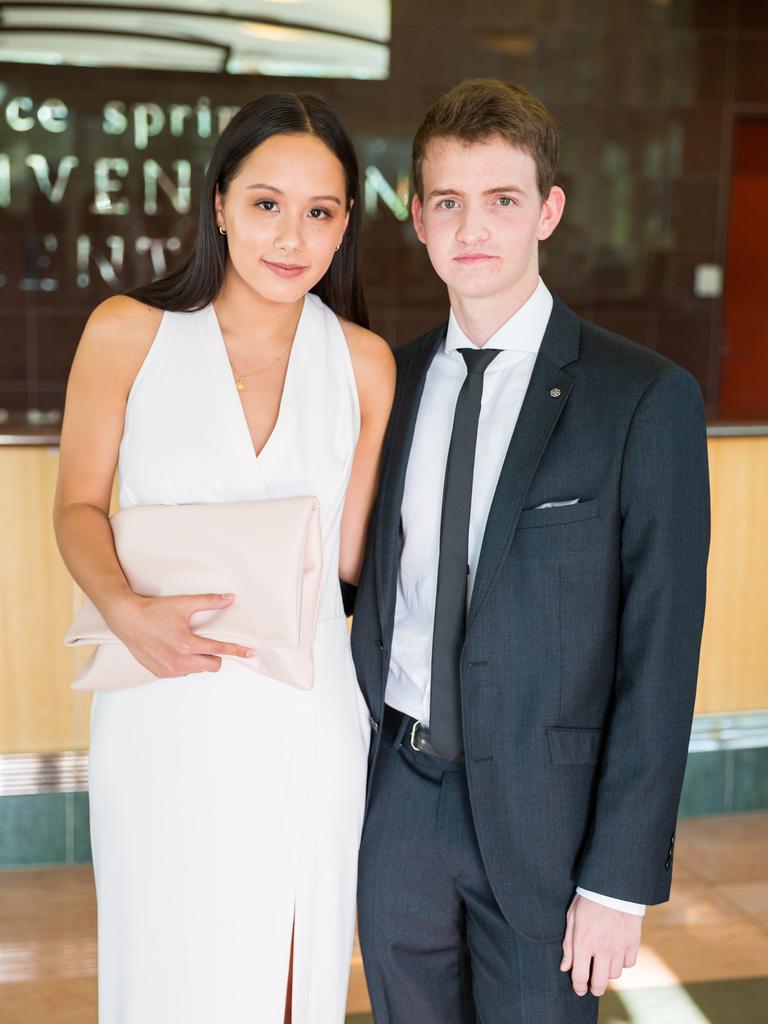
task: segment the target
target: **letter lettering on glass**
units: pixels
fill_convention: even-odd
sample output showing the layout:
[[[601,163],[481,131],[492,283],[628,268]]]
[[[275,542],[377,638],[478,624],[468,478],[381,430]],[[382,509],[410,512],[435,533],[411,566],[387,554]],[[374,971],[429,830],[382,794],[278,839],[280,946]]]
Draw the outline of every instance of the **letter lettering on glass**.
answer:
[[[46,157],[39,154],[29,154],[25,159],[25,164],[31,168],[41,192],[53,203],[57,204],[61,202],[67,187],[72,170],[79,165],[79,159],[73,155],[67,155],[59,161],[55,182],[51,180],[50,168]]]
[[[165,116],[161,107],[155,103],[148,103],[144,104],[136,104],[133,108],[134,136],[134,143],[137,149],[146,149],[150,138],[158,135],[163,129],[165,122]]]
[[[196,110],[198,135],[202,138],[209,138],[212,133],[212,116],[209,99],[206,96],[199,99]]]
[[[61,100],[52,98],[44,101],[38,111],[38,119],[40,124],[46,131],[57,134],[66,131],[68,124],[69,111],[66,105]]]
[[[31,98],[23,96],[14,98],[7,104],[6,111],[6,120],[9,126],[14,130],[20,132],[30,131],[35,125],[34,117],[24,116],[21,111],[31,112],[34,108],[34,104]]]
[[[185,120],[192,114],[192,109],[189,105],[173,104],[169,108],[169,123],[171,135],[175,137],[183,137]]]
[[[364,200],[366,213],[372,217],[376,215],[378,200],[382,201],[398,220],[404,221],[408,219],[409,213],[407,199],[403,199],[399,182],[397,192],[385,178],[379,168],[374,165],[370,165],[365,168],[364,187]]]
[[[180,246],[179,239],[174,236],[168,239],[152,238],[141,236],[136,239],[135,248],[136,252],[141,255],[149,253],[153,272],[156,278],[167,272],[167,265],[165,255],[166,250],[173,253],[178,250]]]
[[[109,101],[104,106],[102,127],[105,134],[120,135],[124,134],[128,125],[128,118],[126,114],[126,105],[121,101]]]
[[[49,269],[51,261],[48,253],[55,253],[58,249],[58,238],[52,234],[46,234],[42,239],[44,252],[40,252],[37,247],[39,236],[33,235],[25,240],[25,252],[28,260],[27,271],[19,283],[19,288],[23,291],[40,291],[51,292],[58,289],[59,283],[57,278],[41,275],[40,271]]]
[[[0,207],[7,207],[11,205],[11,172],[10,159],[8,155],[4,153],[0,153]]]
[[[176,212],[184,214],[189,212],[191,208],[191,163],[187,160],[177,160],[171,165],[176,173],[176,184],[171,180],[160,165],[152,159],[144,160],[143,168],[144,184],[144,212],[151,215],[157,213],[158,185],[169,198]]]
[[[113,200],[112,193],[120,192],[123,183],[111,177],[112,172],[123,179],[128,175],[129,167],[127,159],[123,158],[98,158],[94,164],[94,201],[89,208],[91,212],[99,214],[112,214],[123,215],[127,213],[129,208],[129,200],[124,198]]]
[[[224,130],[240,108],[236,106],[221,106],[216,109],[217,122],[217,126],[219,134],[224,131]]]
[[[91,261],[96,266],[103,281],[118,288],[124,264],[125,242],[123,237],[115,235],[108,236],[106,242],[108,249],[108,257],[93,249],[90,238],[86,235],[79,235],[76,244],[77,282],[78,287],[85,288],[89,286],[91,281],[90,272]]]

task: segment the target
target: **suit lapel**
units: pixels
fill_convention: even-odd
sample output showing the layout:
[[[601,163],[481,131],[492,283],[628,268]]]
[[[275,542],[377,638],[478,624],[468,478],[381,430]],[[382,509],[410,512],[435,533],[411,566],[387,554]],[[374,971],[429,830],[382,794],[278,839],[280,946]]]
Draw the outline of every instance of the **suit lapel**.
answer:
[[[515,429],[507,451],[487,520],[467,621],[467,629],[471,626],[506,556],[513,539],[525,498],[550,438],[570,396],[576,380],[562,367],[578,358],[580,329],[578,318],[556,299]]]
[[[403,376],[393,414],[392,432],[387,460],[383,469],[379,492],[379,504],[376,520],[376,578],[382,638],[387,637],[394,614],[395,594],[399,557],[400,520],[406,473],[417,417],[428,369],[445,337],[447,323],[427,334],[417,346],[417,350],[399,371]]]

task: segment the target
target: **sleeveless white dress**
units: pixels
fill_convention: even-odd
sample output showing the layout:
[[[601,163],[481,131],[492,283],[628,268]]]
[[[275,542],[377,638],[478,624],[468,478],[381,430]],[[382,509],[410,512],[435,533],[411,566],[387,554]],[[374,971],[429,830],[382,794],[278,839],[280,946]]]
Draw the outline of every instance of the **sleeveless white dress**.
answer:
[[[362,824],[369,723],[353,667],[338,578],[341,513],[359,431],[359,402],[348,348],[338,319],[316,296],[306,296],[289,360],[277,424],[263,451],[256,457],[213,306],[196,313],[166,313],[129,396],[119,458],[120,506],[222,502],[315,494],[321,503],[324,573],[315,649],[315,689],[301,692],[226,659],[220,671],[154,681],[134,689],[95,694],[91,720],[90,777],[91,832],[98,901],[99,1021],[108,1024],[283,1024],[291,938],[295,922],[293,1024],[335,1024],[344,1020],[353,937],[358,843]]]

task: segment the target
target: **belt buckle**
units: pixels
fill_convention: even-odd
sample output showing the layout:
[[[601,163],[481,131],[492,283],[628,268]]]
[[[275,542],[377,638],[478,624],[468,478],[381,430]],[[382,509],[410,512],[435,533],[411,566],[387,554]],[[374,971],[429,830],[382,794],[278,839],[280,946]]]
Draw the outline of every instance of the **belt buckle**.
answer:
[[[410,745],[414,751],[419,752],[419,748],[415,745],[415,739],[416,731],[421,724],[418,720],[415,720],[410,733]]]

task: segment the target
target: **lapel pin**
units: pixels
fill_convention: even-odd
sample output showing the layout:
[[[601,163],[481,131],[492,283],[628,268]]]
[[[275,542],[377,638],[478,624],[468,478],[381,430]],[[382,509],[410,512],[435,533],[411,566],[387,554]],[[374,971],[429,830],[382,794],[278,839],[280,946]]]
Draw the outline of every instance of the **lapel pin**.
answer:
[[[550,390],[550,393],[551,397],[556,398],[560,397],[562,393],[560,388],[555,387]]]

